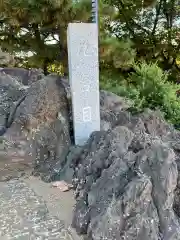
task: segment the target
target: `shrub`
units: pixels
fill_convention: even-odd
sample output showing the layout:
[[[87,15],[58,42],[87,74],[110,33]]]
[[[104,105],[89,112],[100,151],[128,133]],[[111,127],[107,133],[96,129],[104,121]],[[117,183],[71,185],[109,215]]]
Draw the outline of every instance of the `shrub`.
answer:
[[[160,109],[164,114],[166,119],[170,121],[171,123],[176,124],[180,122],[180,99],[176,97],[176,92],[179,88],[177,84],[168,81],[168,74],[163,72],[161,68],[159,68],[155,63],[151,64],[142,63],[134,65],[135,72],[131,73],[127,79],[123,81],[119,81],[119,85],[117,79],[115,86],[110,81],[107,86],[108,90],[112,91],[117,94],[127,97],[134,101],[134,108],[137,111],[141,111],[146,108],[154,109]]]
[[[55,73],[62,76],[63,74],[63,66],[61,64],[55,63],[53,64],[49,64],[48,67],[48,71],[52,73]]]
[[[176,95],[176,91],[178,90],[178,85],[174,83],[168,81],[168,74],[163,72],[161,68],[160,68],[155,64],[150,64],[142,63],[134,66],[136,72],[130,75],[128,80],[133,86],[137,88],[140,94],[140,96],[139,94],[140,99],[144,99],[141,106],[142,109],[147,108],[155,109],[157,108],[164,112],[165,113],[165,117],[173,123],[177,123],[180,119],[180,99],[178,99]]]

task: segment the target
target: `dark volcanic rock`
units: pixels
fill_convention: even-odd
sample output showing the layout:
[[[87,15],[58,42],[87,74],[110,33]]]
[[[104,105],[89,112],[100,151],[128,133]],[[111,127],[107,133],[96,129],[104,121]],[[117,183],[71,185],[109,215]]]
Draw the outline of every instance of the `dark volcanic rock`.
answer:
[[[84,195],[84,192],[88,192],[93,183],[101,176],[101,171],[109,167],[116,158],[126,153],[129,146],[133,138],[133,133],[124,127],[117,127],[108,133],[104,132],[98,132],[92,135],[87,144],[84,148],[82,153],[80,153],[78,157],[77,155],[74,163],[77,165],[77,163],[79,168],[75,169],[74,182],[75,187],[76,185],[77,194]]]
[[[35,164],[35,169],[34,173],[39,174],[48,181],[54,176],[64,163],[71,142],[69,132],[69,119],[68,104],[65,90],[58,78],[45,77],[45,78],[34,83],[27,90],[27,94],[25,99],[17,109],[13,123],[4,136],[9,157],[24,160],[25,163],[31,163]]]
[[[172,208],[174,199],[174,191],[176,187],[178,174],[176,162],[175,161],[176,157],[174,151],[168,147],[160,141],[154,141],[149,149],[144,150],[138,154],[136,165],[137,164],[139,170],[144,173],[150,178],[153,185],[152,194],[153,200],[158,212],[159,220],[159,225],[160,231],[164,239],[169,239],[168,237],[172,236],[170,239],[179,239],[180,235],[180,227],[179,222]]]
[[[112,126],[111,130],[94,133],[91,137],[88,142],[73,159],[74,175],[73,183],[76,191],[77,204],[75,210],[72,225],[81,234],[87,234],[87,238],[97,240],[103,239],[122,240],[157,240],[161,239],[166,240],[176,240],[180,239],[180,223],[174,209],[178,210],[177,199],[178,201],[177,192],[178,171],[177,164],[177,152],[173,152],[173,137],[177,140],[177,136],[170,125],[168,124],[154,112],[145,113],[140,116],[133,116],[129,113],[121,111],[111,111],[116,117],[106,118],[106,122]],[[154,119],[151,121],[146,119]],[[176,202],[174,205],[174,198]]]
[[[23,85],[22,85],[15,79],[3,73],[0,73],[0,122],[1,132],[2,132],[0,135],[4,135],[3,134],[6,130],[6,125],[8,120],[9,114],[10,116],[11,110],[12,112],[15,104],[16,106],[16,103],[21,97],[25,95],[25,89],[23,89]],[[5,130],[3,133],[3,129]]]
[[[145,239],[149,239],[158,240],[158,215],[155,207],[153,203],[151,195],[152,187],[151,181],[145,176],[138,177],[134,175],[126,184],[124,187],[122,184],[122,195],[118,197],[113,196],[108,205],[106,209],[100,214],[94,218],[88,230],[88,235],[94,239],[139,239],[137,240]]]
[[[127,110],[132,104],[132,102],[131,101],[116,95],[116,94],[106,91],[102,90],[100,92],[100,103],[101,109],[111,110],[112,111],[113,109],[113,112],[118,112],[123,110]]]
[[[39,80],[43,78],[44,76],[43,72],[41,70],[37,69],[31,69],[29,70],[21,68],[10,68],[6,67],[0,70],[0,71],[13,77],[17,78],[18,81],[24,85],[30,85],[30,84]]]
[[[14,116],[14,120],[11,126],[3,136],[5,150],[8,158],[28,164],[33,164],[34,174],[39,175],[46,181],[64,179],[73,182],[77,203],[75,207],[74,216],[72,224],[79,234],[86,234],[87,239],[98,240],[180,240],[180,209],[179,205],[180,199],[180,132],[174,129],[172,125],[168,124],[160,113],[148,110],[141,114],[132,115],[128,110],[132,103],[106,91],[100,91],[101,131],[92,133],[86,144],[82,147],[72,146],[71,136],[72,128],[71,95],[69,85],[67,80],[54,75],[50,75],[31,84],[26,93],[26,97],[17,108]],[[9,76],[12,88],[15,93],[12,103],[18,101],[23,88]],[[5,78],[0,78],[1,84],[9,95],[11,88],[7,89]]]

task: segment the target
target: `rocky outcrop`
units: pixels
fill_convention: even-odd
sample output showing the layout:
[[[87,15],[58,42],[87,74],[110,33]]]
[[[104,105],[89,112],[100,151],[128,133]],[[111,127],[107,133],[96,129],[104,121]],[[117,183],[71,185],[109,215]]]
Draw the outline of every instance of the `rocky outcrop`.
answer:
[[[0,128],[2,132],[4,127],[5,130],[8,124],[8,119],[11,111],[12,112],[14,108],[14,107],[20,98],[24,96],[26,91],[20,83],[13,78],[3,73],[0,73]],[[1,136],[3,132],[0,134]]]
[[[180,226],[177,214],[178,184],[177,186],[178,174],[177,164],[178,154],[173,147],[173,143],[172,134],[175,138],[175,130],[160,117],[158,112],[156,113],[148,111],[138,116],[132,116],[131,113],[114,111],[116,117],[112,122],[112,118],[109,119],[112,128],[107,131],[98,132],[93,134],[86,145],[81,149],[77,155],[72,158],[72,164],[74,168],[74,176],[73,181],[77,203],[74,214],[73,225],[80,234],[87,234],[87,238],[96,240],[105,239],[128,239],[145,240],[157,239],[170,240],[180,239]]]
[[[3,135],[3,150],[7,153],[6,157],[12,160],[20,161],[27,164],[31,164],[33,168],[33,174],[39,176],[46,181],[62,179],[72,181],[77,202],[75,207],[74,216],[72,224],[79,234],[86,234],[86,239],[97,240],[107,239],[112,240],[180,240],[180,209],[179,205],[180,199],[180,133],[165,121],[161,113],[148,110],[140,114],[132,114],[127,110],[133,103],[112,93],[105,91],[100,91],[100,101],[101,131],[92,133],[86,144],[81,147],[73,146],[72,130],[71,96],[68,81],[55,75],[51,75],[32,81],[27,89],[23,87],[22,83],[11,76],[1,72],[0,79],[0,85],[4,90],[0,104],[0,110],[3,109],[7,96],[11,96],[7,101],[10,107],[12,102],[16,107],[14,113],[9,108],[3,118],[12,119],[12,123]],[[24,96],[23,100],[17,106],[17,102]]]
[[[32,83],[37,81],[43,78],[44,76],[43,72],[39,69],[31,69],[29,70],[21,68],[11,68],[5,67],[0,70],[0,71],[11,76],[15,78],[21,83],[26,86],[31,85]]]
[[[35,169],[33,174],[40,174],[43,179],[47,181],[53,178],[54,174],[56,174],[56,167],[60,168],[64,163],[71,141],[69,131],[69,120],[68,103],[65,90],[58,77],[46,77],[31,84],[27,90],[25,99],[21,102],[14,115],[14,120],[11,126],[3,136],[5,148],[9,158],[13,160],[21,161],[24,163],[32,163]]]
[[[15,61],[14,56],[6,52],[3,52],[1,48],[0,49],[0,65],[1,67],[6,66],[13,66],[15,65]]]

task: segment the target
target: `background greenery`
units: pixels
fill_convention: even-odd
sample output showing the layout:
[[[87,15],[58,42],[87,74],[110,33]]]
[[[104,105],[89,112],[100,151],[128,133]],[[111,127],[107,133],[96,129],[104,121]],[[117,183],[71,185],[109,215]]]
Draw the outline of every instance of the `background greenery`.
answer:
[[[180,101],[177,96],[178,84],[180,76],[180,8],[178,0],[99,0],[99,28],[100,32],[99,36],[100,42],[99,48],[100,64],[100,84],[101,88],[106,89],[127,97],[134,101],[134,110],[140,111],[148,107],[152,109],[158,108],[165,113],[165,117],[172,123],[177,124],[180,122]],[[3,51],[7,51],[15,56],[16,60],[15,66],[20,67],[33,68],[43,68],[45,75],[49,72],[55,72],[61,75],[68,75],[66,31],[69,22],[91,22],[91,1],[87,0],[0,0],[0,44]]]

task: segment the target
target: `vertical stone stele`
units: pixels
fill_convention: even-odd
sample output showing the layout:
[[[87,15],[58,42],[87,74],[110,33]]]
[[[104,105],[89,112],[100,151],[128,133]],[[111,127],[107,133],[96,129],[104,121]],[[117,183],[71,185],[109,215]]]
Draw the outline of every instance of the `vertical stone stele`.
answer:
[[[100,111],[99,88],[99,69],[98,46],[98,25],[95,23],[70,23],[68,27],[67,37],[68,47],[69,76],[71,89],[72,98],[73,120],[75,143],[77,145],[83,145],[87,141],[89,137],[92,132],[100,130]]]

